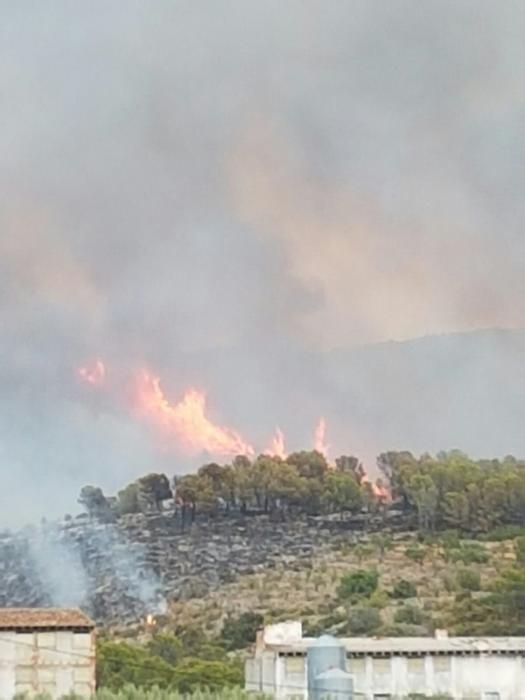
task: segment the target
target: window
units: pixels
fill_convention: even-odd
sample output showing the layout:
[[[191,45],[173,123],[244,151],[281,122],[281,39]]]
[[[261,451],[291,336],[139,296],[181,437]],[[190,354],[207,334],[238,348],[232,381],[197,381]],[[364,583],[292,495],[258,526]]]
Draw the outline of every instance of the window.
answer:
[[[391,658],[373,658],[373,669],[374,675],[386,675],[390,674],[391,670]],[[384,696],[378,696],[379,698]]]
[[[355,676],[355,677],[364,678],[366,674],[366,658],[357,658],[353,657],[347,659],[346,668],[347,672]]]
[[[73,645],[75,649],[80,649],[89,651],[92,645],[91,636],[89,633],[75,633],[73,637]]]
[[[451,669],[451,660],[449,656],[437,656],[433,658],[433,662],[434,672],[439,673],[449,673]]]
[[[485,692],[483,696],[485,700],[500,700],[500,696],[499,692],[498,692],[488,691],[490,692]]]
[[[407,658],[407,667],[408,673],[420,675],[424,674],[425,670],[425,659],[422,657],[416,657],[412,658]]]
[[[50,684],[54,684],[56,681],[56,676],[55,669],[51,668],[39,667],[37,670],[37,674],[38,682],[39,686]]]
[[[304,657],[300,656],[289,656],[285,658],[285,671],[287,675],[294,674],[304,674],[305,668],[305,662]]]

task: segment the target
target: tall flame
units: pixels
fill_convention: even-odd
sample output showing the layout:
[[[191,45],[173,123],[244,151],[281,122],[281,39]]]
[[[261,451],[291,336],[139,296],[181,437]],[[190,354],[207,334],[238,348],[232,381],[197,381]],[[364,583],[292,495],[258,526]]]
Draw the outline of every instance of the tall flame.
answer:
[[[286,459],[287,455],[285,448],[284,434],[279,427],[277,427],[274,436],[273,436],[269,447],[265,450],[265,454],[269,456],[273,456],[278,457],[282,459]]]
[[[160,386],[160,379],[147,372],[143,372],[139,377],[138,384],[138,401],[140,411],[168,431],[174,433],[188,451],[197,453],[204,451],[218,455],[254,455],[254,448],[248,443],[234,430],[216,425],[206,416],[206,398],[204,394],[194,389],[186,391],[181,401],[176,404],[171,404],[165,396]]]
[[[371,489],[374,496],[381,501],[386,502],[390,501],[391,499],[390,493],[381,480],[382,479],[378,479],[374,482],[371,482],[363,466],[360,479],[360,484],[370,484]]]
[[[83,366],[78,369],[78,375],[83,382],[93,385],[103,385],[106,375],[106,369],[104,363],[98,358],[92,366]]]
[[[326,442],[326,422],[323,416],[322,418],[321,416],[315,430],[314,443],[314,448],[326,457],[328,456],[329,446]]]

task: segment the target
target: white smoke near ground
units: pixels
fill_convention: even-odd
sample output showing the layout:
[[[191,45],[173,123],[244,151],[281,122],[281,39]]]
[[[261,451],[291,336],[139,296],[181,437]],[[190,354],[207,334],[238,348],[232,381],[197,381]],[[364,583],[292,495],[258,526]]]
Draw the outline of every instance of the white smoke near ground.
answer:
[[[29,559],[34,567],[35,579],[39,581],[41,594],[47,598],[51,605],[58,607],[81,607],[86,605],[88,593],[88,580],[82,562],[80,552],[70,545],[59,528],[53,525],[34,527],[26,531]]]
[[[62,523],[44,523],[37,527],[29,527],[20,532],[17,538],[19,551],[24,551],[24,570],[33,587],[35,599],[56,607],[81,607],[99,619],[115,617],[115,610],[124,618],[131,620],[150,614],[164,614],[167,610],[167,602],[162,590],[161,582],[147,561],[147,550],[144,544],[126,536],[114,523],[104,524],[86,522],[76,523],[72,520]],[[111,601],[112,609],[100,609],[104,599]],[[12,594],[16,601],[16,590]]]

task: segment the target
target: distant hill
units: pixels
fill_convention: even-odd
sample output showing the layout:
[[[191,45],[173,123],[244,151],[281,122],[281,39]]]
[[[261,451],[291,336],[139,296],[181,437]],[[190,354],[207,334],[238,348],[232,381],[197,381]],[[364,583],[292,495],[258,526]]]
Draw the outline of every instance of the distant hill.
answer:
[[[246,353],[226,352],[214,355],[209,380],[213,397],[237,396],[235,405],[225,405],[229,419],[249,435],[262,442],[276,424],[280,425],[289,439],[291,449],[310,444],[313,425],[320,414],[327,418],[328,440],[333,446],[333,454],[356,452],[371,462],[381,450],[404,448],[419,452],[458,448],[474,456],[503,456],[510,453],[525,455],[525,330],[488,330],[427,337],[403,342],[388,342],[322,353],[308,353],[291,348],[273,349],[270,343],[264,367],[252,365]],[[232,367],[237,369],[238,384],[231,386]],[[208,364],[202,357],[202,367]]]
[[[494,456],[512,453],[525,455],[525,331],[482,331],[470,333],[437,336],[401,343],[392,342],[365,347],[348,352],[332,352],[324,364],[324,377],[336,411],[334,428],[343,432],[349,416],[356,420],[351,428],[357,439],[360,433],[371,438],[372,447],[384,449],[408,448],[417,451],[434,451],[456,447],[476,456]]]

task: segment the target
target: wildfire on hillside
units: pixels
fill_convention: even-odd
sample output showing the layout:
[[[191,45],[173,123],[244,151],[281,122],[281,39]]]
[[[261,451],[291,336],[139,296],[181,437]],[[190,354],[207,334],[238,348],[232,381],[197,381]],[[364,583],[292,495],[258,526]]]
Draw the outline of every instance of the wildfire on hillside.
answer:
[[[240,455],[254,458],[256,451],[252,444],[233,428],[218,425],[209,416],[206,394],[194,388],[186,389],[178,403],[168,399],[161,385],[160,378],[149,371],[143,369],[135,377],[133,383],[136,414],[153,425],[170,440],[173,440],[189,454],[200,454],[204,452],[219,457],[232,457]],[[84,383],[99,387],[105,384],[107,371],[102,360],[98,359],[91,364],[79,368],[76,373]],[[316,425],[313,438],[314,448],[328,460],[329,448],[327,441],[327,424],[325,418],[321,417]],[[263,454],[286,459],[285,437],[283,432],[278,426]],[[374,483],[369,478],[361,464],[357,475],[360,483],[369,484],[374,495],[383,502],[391,498],[388,490],[379,479]]]
[[[191,453],[207,452],[211,454],[236,456],[241,455],[253,456],[255,452],[253,447],[246,441],[235,430],[217,425],[210,420],[206,414],[207,407],[205,394],[194,389],[188,389],[178,403],[170,403],[163,393],[159,378],[145,371],[138,376],[137,389],[138,411],[169,433],[173,433],[180,443]]]

